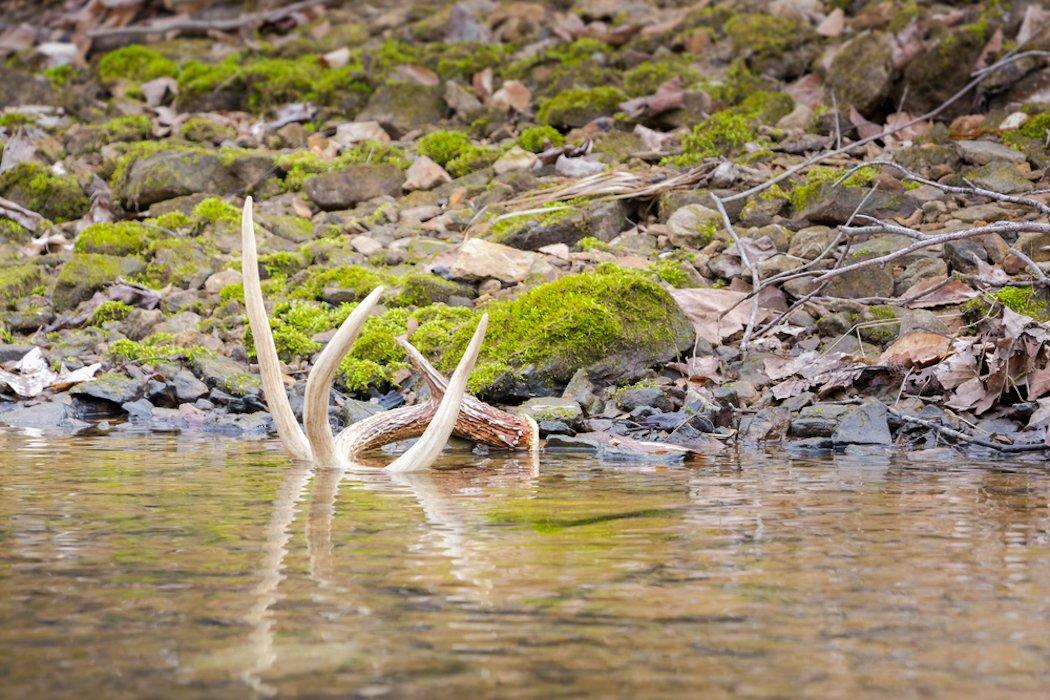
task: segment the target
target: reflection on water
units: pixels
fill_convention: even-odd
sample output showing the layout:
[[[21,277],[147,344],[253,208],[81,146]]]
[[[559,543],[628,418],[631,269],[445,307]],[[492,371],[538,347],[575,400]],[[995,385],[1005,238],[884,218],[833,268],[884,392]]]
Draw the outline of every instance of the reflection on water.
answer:
[[[989,696],[1040,697],[1050,683],[1050,472],[1036,464],[1012,467],[883,459],[758,457],[726,458],[695,468],[602,466],[582,458],[545,457],[541,468],[508,457],[446,456],[447,471],[396,476],[364,469],[341,472],[291,464],[272,444],[170,437],[46,439],[0,434],[0,696],[239,697],[286,695],[462,697],[693,696],[716,697]]]

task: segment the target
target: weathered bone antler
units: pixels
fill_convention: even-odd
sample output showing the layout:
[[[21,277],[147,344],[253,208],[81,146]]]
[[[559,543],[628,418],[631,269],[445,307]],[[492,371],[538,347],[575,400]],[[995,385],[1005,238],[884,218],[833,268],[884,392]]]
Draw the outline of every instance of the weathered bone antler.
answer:
[[[435,461],[452,433],[484,445],[500,448],[536,450],[538,446],[538,428],[532,418],[509,414],[466,394],[466,383],[476,361],[487,327],[487,315],[482,316],[474,335],[452,377],[447,380],[405,339],[398,339],[431,388],[431,399],[424,403],[383,412],[353,424],[334,437],[327,417],[331,387],[340,363],[352,346],[369,314],[378,303],[383,287],[373,290],[346,319],[320,354],[308,377],[303,408],[303,428],[298,425],[287,398],[276,350],[265,309],[259,277],[251,197],[245,201],[242,219],[242,275],[247,312],[262,378],[263,389],[282,444],[294,458],[312,461],[323,466],[343,466],[361,452],[412,437],[421,437],[414,445],[386,468],[393,471],[413,471],[427,468]]]

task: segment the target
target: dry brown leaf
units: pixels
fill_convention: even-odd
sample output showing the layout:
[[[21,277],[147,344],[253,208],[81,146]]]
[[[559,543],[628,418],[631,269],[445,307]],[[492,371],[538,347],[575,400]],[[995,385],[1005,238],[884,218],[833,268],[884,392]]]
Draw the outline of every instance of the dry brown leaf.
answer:
[[[715,345],[743,330],[749,318],[751,306],[750,302],[740,303],[730,311],[726,312],[745,297],[745,293],[722,289],[700,288],[672,289],[670,293],[676,302],[693,324],[694,328],[699,336]],[[760,309],[758,322],[764,321],[769,313]]]
[[[905,334],[888,347],[879,358],[878,363],[884,365],[899,366],[907,369],[925,367],[938,362],[945,358],[950,351],[950,340],[942,335],[921,331],[916,331]]]
[[[907,308],[920,309],[960,304],[978,296],[977,292],[960,280],[953,279],[929,294],[922,294],[944,282],[947,278],[944,274],[926,279],[921,280],[910,287],[900,298],[905,299],[920,297],[906,304]]]
[[[682,88],[682,80],[680,76],[675,76],[658,87],[654,94],[625,101],[619,105],[622,110],[633,118],[652,117],[684,106],[684,98]]]

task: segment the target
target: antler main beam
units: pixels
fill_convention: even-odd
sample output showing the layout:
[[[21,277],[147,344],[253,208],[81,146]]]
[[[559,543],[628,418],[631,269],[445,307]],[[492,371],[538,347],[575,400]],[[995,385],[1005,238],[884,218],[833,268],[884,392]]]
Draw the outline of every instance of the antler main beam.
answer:
[[[412,447],[386,468],[395,471],[410,471],[428,468],[438,457],[452,434],[497,448],[537,450],[539,429],[530,417],[512,415],[482,402],[466,393],[466,383],[477,359],[487,327],[487,315],[482,316],[474,335],[452,377],[447,380],[405,339],[398,339],[431,388],[431,399],[424,403],[383,412],[350,426],[337,437],[333,436],[328,417],[330,391],[339,365],[351,348],[368,316],[378,303],[383,287],[373,290],[346,319],[319,356],[308,377],[303,408],[304,431],[296,421],[288,400],[262,294],[259,276],[251,200],[249,196],[245,202],[242,220],[242,271],[247,312],[262,376],[263,388],[282,443],[292,456],[326,466],[342,466],[361,452],[412,437],[420,438]]]

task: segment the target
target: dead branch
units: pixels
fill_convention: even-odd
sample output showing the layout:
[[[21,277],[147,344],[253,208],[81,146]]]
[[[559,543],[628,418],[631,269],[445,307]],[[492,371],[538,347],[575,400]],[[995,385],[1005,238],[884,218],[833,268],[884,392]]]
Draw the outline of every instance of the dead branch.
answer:
[[[1000,444],[970,435],[929,420],[924,419],[904,413],[887,405],[888,412],[904,422],[922,426],[964,442],[981,446],[1003,452],[1019,453],[1024,452],[1033,452],[1050,450],[1050,445],[1044,444]]]
[[[331,4],[334,0],[302,0],[288,6],[250,13],[227,19],[204,20],[181,17],[172,17],[147,24],[131,25],[120,27],[93,29],[86,34],[89,39],[128,37],[138,38],[170,33],[220,31],[226,32],[270,22],[276,22],[298,12],[316,6]]]

